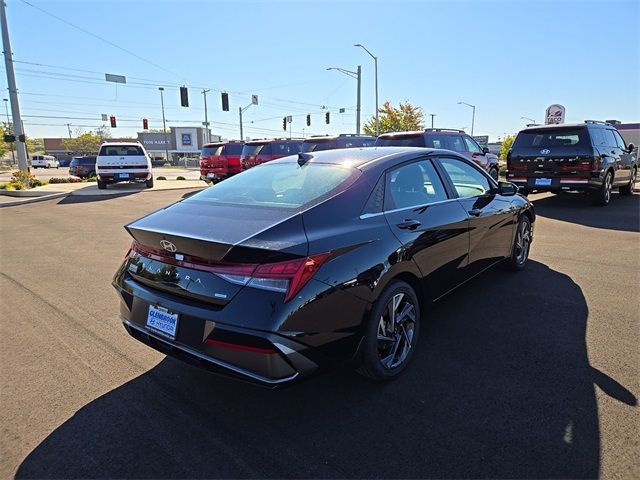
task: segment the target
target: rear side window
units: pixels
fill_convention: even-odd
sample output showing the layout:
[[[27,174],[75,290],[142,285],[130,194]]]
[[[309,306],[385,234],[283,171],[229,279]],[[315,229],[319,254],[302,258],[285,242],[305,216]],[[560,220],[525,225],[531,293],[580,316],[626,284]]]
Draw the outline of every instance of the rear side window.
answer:
[[[70,163],[70,167],[76,167],[79,163],[79,159],[77,158],[73,158]]]
[[[334,149],[337,147],[335,140],[331,139],[329,140],[320,140],[307,142],[303,142],[301,147],[301,151],[305,153],[307,152],[320,151]]]
[[[84,165],[95,165],[96,161],[96,158],[94,157],[81,158],[79,164]]]
[[[141,147],[136,145],[105,145],[101,147],[99,155],[102,156],[134,156],[145,155]]]
[[[448,149],[458,152],[466,152],[467,150],[464,143],[462,136],[458,135],[451,135],[447,137],[449,146]]]
[[[446,137],[442,135],[432,134],[426,136],[425,141],[425,146],[430,148],[443,149],[447,149]]]
[[[309,164],[301,166],[294,162],[290,163],[268,163],[259,167],[250,169],[238,175],[232,177],[189,198],[184,201],[207,201],[216,203],[291,209],[305,208],[345,189],[355,181],[360,174],[357,169],[327,164]]]
[[[607,145],[607,140],[605,136],[605,129],[599,128],[594,128],[590,130],[591,137],[593,146],[598,147],[602,147]]]
[[[213,156],[220,155],[220,154],[222,150],[222,146],[204,146],[201,152],[202,157],[203,156]]]
[[[273,143],[271,146],[273,155],[283,156],[292,155],[299,153],[300,149],[300,145],[295,143]]]
[[[558,129],[546,129],[521,131],[514,142],[513,148],[542,148],[586,146],[589,144],[589,136],[585,128],[560,128]]]
[[[236,155],[238,156],[242,154],[243,144],[237,143],[233,144],[228,144],[224,146],[221,154],[228,155]]]
[[[261,151],[264,146],[264,144],[245,144],[242,149],[241,151],[241,155],[245,156],[256,155],[261,152]]]
[[[424,137],[421,133],[420,135],[399,135],[391,137],[380,137],[375,141],[375,146],[400,146],[421,147],[425,147],[425,141]]]

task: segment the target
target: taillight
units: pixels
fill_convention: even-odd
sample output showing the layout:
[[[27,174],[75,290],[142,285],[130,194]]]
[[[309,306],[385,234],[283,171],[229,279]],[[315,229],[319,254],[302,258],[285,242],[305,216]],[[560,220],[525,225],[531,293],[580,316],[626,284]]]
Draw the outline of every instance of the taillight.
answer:
[[[580,171],[589,171],[592,169],[591,164],[590,162],[580,162],[582,163],[567,164],[561,165],[560,170],[561,172]]]

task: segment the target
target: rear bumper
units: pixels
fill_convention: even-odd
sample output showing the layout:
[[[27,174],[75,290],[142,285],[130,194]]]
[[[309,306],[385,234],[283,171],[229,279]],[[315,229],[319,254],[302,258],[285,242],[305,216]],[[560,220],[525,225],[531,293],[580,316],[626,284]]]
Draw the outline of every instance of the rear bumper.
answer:
[[[99,172],[96,174],[98,179],[106,182],[111,183],[131,181],[143,181],[148,180],[152,178],[152,173],[149,171],[139,171],[129,172],[120,171],[116,172]]]
[[[520,188],[530,191],[538,191],[542,192],[547,191],[553,192],[566,191],[594,191],[601,188],[603,180],[598,177],[590,177],[592,178],[581,177],[577,178],[573,177],[563,177],[551,176],[547,177],[539,176],[527,176],[507,173],[507,181],[512,182]]]

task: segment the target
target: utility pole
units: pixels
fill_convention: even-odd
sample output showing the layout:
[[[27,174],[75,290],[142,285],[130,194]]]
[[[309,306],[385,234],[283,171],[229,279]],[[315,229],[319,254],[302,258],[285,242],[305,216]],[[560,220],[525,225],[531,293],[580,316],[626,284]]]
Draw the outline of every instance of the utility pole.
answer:
[[[434,126],[434,116],[435,118],[436,114],[429,114],[431,118],[431,127],[433,130]]]
[[[16,82],[9,36],[6,12],[6,5],[5,0],[0,0],[0,19],[4,50],[5,64],[7,75],[7,80],[13,120],[13,131],[17,141],[16,146],[18,158],[18,166],[21,171],[29,172],[24,134],[19,107]]]
[[[252,102],[244,108],[240,107],[239,108],[239,112],[240,134],[240,140],[244,142],[243,129],[243,112],[245,111],[253,105],[258,105],[258,96],[256,95],[252,95]]]
[[[68,131],[68,135],[70,140],[72,138],[72,134],[71,132],[70,125],[71,124],[67,123]]]
[[[209,89],[203,89],[202,91],[204,98],[205,121],[204,123],[206,135],[205,133],[205,142],[209,142],[210,138],[209,137],[209,124],[208,119],[207,102],[207,98],[206,94],[211,90]]]
[[[375,109],[376,132],[376,136],[379,136],[379,114],[378,109],[379,111],[378,102],[378,60],[377,56],[373,55],[364,45],[360,44],[356,44],[353,46],[362,48],[374,59],[375,77],[375,105],[376,111]]]
[[[458,104],[462,104],[472,108],[472,121],[471,132],[471,136],[473,136],[474,130],[475,114],[476,106],[465,102],[458,102]]]
[[[337,67],[330,67],[325,70],[336,70],[357,80],[357,104],[356,127],[356,133],[360,135],[360,126],[361,104],[361,66],[358,64],[356,72]]]
[[[8,106],[8,99],[4,98],[3,101],[4,101],[7,119],[7,128],[9,129],[11,126],[11,122],[9,117]],[[12,164],[15,165],[16,163],[14,149],[14,142],[8,142],[10,143],[12,158]],[[14,133],[12,129],[11,131],[7,133]]]
[[[161,94],[161,104],[162,110],[163,126],[165,145],[166,162],[170,162],[168,151],[168,142],[166,128],[166,124],[164,108],[163,95],[164,88],[159,86],[159,90]]]

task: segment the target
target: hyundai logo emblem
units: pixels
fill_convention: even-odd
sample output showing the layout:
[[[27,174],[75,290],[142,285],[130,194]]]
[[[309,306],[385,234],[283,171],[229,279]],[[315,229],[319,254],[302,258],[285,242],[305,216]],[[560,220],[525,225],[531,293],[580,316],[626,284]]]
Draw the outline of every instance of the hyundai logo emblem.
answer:
[[[550,153],[550,150],[548,149],[542,149],[540,152],[540,153],[545,155]]]
[[[162,247],[164,249],[172,253],[176,252],[177,249],[175,245],[171,242],[167,240],[162,240],[161,239],[160,244]]]

